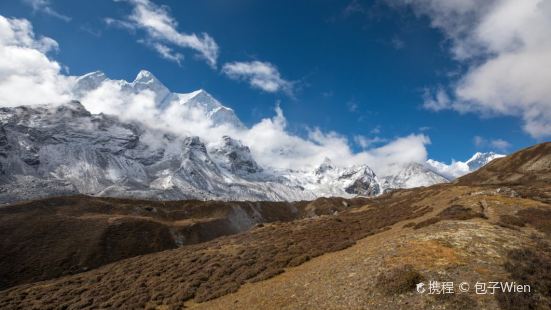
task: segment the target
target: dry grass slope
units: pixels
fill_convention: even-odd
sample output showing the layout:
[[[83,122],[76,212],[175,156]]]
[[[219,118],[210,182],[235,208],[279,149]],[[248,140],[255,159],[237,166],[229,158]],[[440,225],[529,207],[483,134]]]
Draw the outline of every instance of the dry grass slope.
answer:
[[[264,280],[280,273],[286,268],[298,265],[312,258],[326,253],[340,250],[353,245],[355,241],[384,230],[395,223],[416,218],[431,210],[425,207],[413,207],[407,204],[396,204],[392,209],[385,206],[373,206],[363,210],[342,212],[335,216],[323,216],[319,218],[265,225],[254,229],[249,232],[219,238],[215,240],[196,245],[187,246],[173,250],[128,259],[87,272],[50,281],[16,287],[0,292],[0,308],[61,306],[65,307],[88,306],[141,308],[147,306],[157,306],[169,304],[177,307],[182,306],[185,301],[192,298],[199,302],[218,297],[235,291],[244,283]]]
[[[0,290],[16,285],[34,282],[82,272],[126,258],[175,248],[179,246],[205,242],[221,236],[239,233],[251,228],[258,223],[285,222],[305,217],[309,214],[330,214],[365,204],[366,199],[323,198],[310,202],[229,202],[207,201],[173,201],[165,202],[79,196],[50,198],[0,207],[0,257]]]
[[[457,183],[415,189],[395,191],[373,199],[354,199],[327,198],[311,202],[284,203],[220,202],[154,202],[82,197],[56,198],[0,208],[0,233],[8,237],[0,241],[0,269],[5,289],[0,292],[0,309],[95,308],[124,308],[179,309],[189,305],[209,309],[293,308],[462,309],[551,309],[551,179],[550,144],[546,143],[495,161],[475,174],[461,178]],[[414,292],[415,284],[422,280],[514,281],[532,286],[534,293],[489,295],[459,294],[444,296],[421,295]]]

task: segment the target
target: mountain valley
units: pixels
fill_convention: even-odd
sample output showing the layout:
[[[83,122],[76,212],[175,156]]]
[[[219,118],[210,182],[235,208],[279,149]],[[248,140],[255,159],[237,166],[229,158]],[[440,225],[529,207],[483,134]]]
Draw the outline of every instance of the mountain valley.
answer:
[[[0,294],[0,306],[7,309],[38,307],[92,308],[97,307],[225,309],[276,308],[373,308],[392,309],[399,307],[418,309],[445,307],[517,309],[521,305],[544,309],[550,305],[549,295],[551,276],[547,268],[551,262],[550,224],[551,220],[551,143],[544,143],[495,160],[480,169],[453,182],[411,189],[400,189],[370,198],[322,198],[309,202],[217,202],[185,201],[159,202],[78,196],[43,199],[1,207],[3,232],[2,251],[2,290]],[[421,294],[415,291],[416,283],[429,281],[463,281],[471,284],[472,291],[450,295]],[[512,293],[478,294],[473,291],[475,282],[512,281],[532,287],[531,293]],[[35,251],[36,255],[25,254],[29,250]]]

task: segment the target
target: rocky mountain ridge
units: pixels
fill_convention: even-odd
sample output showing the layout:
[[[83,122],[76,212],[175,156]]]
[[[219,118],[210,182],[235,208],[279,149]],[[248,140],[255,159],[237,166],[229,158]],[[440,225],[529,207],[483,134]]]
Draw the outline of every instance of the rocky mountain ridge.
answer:
[[[299,170],[279,170],[259,165],[248,146],[228,135],[222,136],[218,143],[206,145],[200,137],[181,135],[150,128],[138,121],[124,120],[111,115],[91,113],[77,100],[61,105],[49,105],[0,109],[0,204],[50,196],[75,194],[167,200],[188,199],[249,200],[309,200],[319,197],[337,196],[341,197],[374,196],[393,189],[425,186],[449,181],[428,163],[412,163],[401,168],[396,175],[379,178],[368,165],[340,167],[328,158],[316,168]],[[199,108],[214,124],[227,124],[237,128],[244,127],[231,108],[226,107],[204,90],[183,94],[173,93],[148,71],[141,71],[134,81],[110,80],[102,72],[95,72],[76,78],[73,93],[76,98],[85,98],[107,84],[113,84],[120,88],[123,96],[131,96],[146,91],[154,94],[155,104],[161,109]]]

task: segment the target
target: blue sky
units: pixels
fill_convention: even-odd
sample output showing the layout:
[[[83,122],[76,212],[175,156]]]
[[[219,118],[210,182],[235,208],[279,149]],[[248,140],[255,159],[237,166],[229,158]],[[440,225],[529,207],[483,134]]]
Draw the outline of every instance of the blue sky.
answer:
[[[266,117],[271,117],[278,101],[285,114],[291,131],[306,136],[306,128],[318,127],[324,131],[335,131],[348,137],[355,151],[362,149],[356,136],[383,141],[414,133],[423,133],[430,137],[431,143],[427,148],[432,159],[449,162],[452,158],[464,160],[477,151],[509,152],[547,139],[549,133],[535,134],[523,130],[523,113],[482,113],[472,109],[461,113],[459,108],[430,109],[426,107],[427,98],[438,89],[451,90],[472,65],[483,58],[475,57],[465,60],[451,50],[458,45],[449,29],[434,25],[435,16],[408,6],[389,6],[385,1],[232,1],[216,0],[194,1],[170,1],[152,0],[157,5],[165,5],[167,11],[178,23],[177,30],[183,33],[208,34],[219,47],[216,67],[211,66],[192,49],[172,45],[173,52],[183,55],[179,64],[164,58],[147,43],[148,35],[143,29],[129,30],[120,25],[108,25],[106,18],[126,22],[132,10],[132,3],[107,0],[89,1],[53,0],[33,10],[31,1],[13,1],[0,2],[0,14],[7,17],[25,18],[31,21],[35,33],[53,38],[59,43],[59,50],[51,56],[66,67],[72,76],[98,70],[104,71],[110,78],[132,80],[141,68],[152,72],[174,92],[187,92],[200,88],[205,89],[226,105],[232,107],[244,124],[251,125]],[[283,80],[290,83],[290,91],[267,91],[253,87],[245,80],[232,78],[222,72],[225,63],[259,61],[273,64]]]

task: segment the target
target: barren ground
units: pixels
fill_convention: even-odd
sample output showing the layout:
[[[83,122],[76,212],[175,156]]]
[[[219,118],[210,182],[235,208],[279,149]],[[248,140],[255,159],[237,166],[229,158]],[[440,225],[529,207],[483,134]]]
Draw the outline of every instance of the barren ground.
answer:
[[[488,166],[451,184],[395,191],[374,199],[320,199],[313,202],[285,203],[213,202],[153,202],[96,198],[82,196],[41,200],[0,208],[1,239],[0,270],[1,274],[0,309],[89,309],[93,308],[204,309],[546,309],[551,309],[551,144],[545,143],[492,162]],[[531,286],[531,293],[475,294],[475,282],[506,281]],[[429,281],[454,282],[455,294],[418,294],[415,289],[417,283]],[[460,294],[457,285],[461,282],[470,283],[470,290]]]

